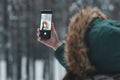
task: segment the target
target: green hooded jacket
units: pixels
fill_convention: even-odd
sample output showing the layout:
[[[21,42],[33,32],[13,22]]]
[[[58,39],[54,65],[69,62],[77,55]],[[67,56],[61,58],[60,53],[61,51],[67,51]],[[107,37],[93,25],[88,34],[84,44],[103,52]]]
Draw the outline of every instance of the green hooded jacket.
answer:
[[[108,73],[119,73],[120,71],[120,22],[118,21],[106,19],[105,20],[101,19],[96,19],[91,23],[90,27],[91,25],[91,27],[87,33],[86,38],[86,42],[89,49],[88,52],[88,56],[91,63],[99,72]],[[67,68],[64,57],[64,50],[65,44],[63,43],[55,52],[55,56],[56,58],[60,63],[61,64],[67,69]]]

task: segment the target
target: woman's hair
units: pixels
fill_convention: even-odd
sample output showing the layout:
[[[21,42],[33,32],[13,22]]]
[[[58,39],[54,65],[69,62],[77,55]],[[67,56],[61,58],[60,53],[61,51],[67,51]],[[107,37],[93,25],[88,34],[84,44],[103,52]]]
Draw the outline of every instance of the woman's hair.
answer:
[[[106,16],[97,8],[87,7],[84,9],[82,9],[77,12],[70,20],[70,22],[68,28],[68,32],[66,38],[66,39],[65,56],[64,54],[67,65],[68,69],[68,73],[66,74],[67,78],[65,77],[64,80],[70,80],[71,79],[68,79],[72,74],[75,79],[72,80],[77,80],[76,76],[77,78],[79,75],[83,77],[86,77],[88,73],[94,71],[94,69],[90,62],[87,54],[88,50],[88,48],[85,41],[85,37],[86,33],[90,27],[89,24],[96,18],[106,19]]]

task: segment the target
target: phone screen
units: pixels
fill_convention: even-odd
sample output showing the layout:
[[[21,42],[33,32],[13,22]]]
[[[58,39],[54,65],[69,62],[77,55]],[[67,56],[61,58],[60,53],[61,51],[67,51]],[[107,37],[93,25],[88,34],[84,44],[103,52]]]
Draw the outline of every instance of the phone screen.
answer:
[[[41,16],[40,29],[40,34],[41,38],[45,39],[49,39],[51,36],[51,29],[52,15],[52,11],[48,11],[44,10],[45,11],[41,11]]]
[[[40,30],[51,30],[51,24],[52,14],[46,13],[42,13],[41,15],[41,19]]]

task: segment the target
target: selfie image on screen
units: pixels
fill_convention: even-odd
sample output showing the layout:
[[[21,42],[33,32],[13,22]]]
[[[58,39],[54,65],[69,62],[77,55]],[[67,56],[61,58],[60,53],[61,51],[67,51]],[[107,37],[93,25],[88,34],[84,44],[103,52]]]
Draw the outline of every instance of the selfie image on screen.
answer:
[[[51,21],[52,15],[50,14],[41,14],[41,21],[40,30],[51,30]]]

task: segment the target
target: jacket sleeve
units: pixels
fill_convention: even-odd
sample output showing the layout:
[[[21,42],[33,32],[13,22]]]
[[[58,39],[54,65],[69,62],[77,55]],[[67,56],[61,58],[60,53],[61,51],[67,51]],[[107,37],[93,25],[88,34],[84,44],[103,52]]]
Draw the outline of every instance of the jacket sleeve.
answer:
[[[66,68],[66,63],[64,57],[64,52],[65,44],[64,43],[60,46],[59,46],[57,50],[56,50],[54,55],[55,57],[61,65],[65,68]]]

